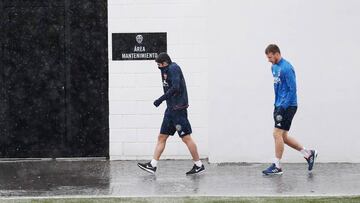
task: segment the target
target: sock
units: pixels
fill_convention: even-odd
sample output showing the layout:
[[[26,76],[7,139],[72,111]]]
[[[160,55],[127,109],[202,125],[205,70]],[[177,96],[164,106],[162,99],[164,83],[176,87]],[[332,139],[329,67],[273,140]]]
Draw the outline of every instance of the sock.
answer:
[[[306,158],[308,158],[310,155],[310,151],[304,148],[301,150],[300,149],[301,154]]]
[[[202,164],[201,160],[197,160],[199,161],[194,161],[194,164],[199,167],[203,166],[202,165]]]
[[[281,168],[280,163],[280,159],[276,158],[275,157],[274,163],[277,168]]]
[[[152,159],[150,163],[153,167],[157,167],[157,165],[158,161],[154,159]]]

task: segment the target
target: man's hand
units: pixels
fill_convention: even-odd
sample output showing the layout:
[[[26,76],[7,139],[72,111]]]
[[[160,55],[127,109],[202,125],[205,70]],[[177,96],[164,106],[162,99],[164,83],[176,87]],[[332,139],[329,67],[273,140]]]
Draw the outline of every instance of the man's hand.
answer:
[[[153,102],[154,106],[158,107],[162,102],[162,101],[158,99]]]

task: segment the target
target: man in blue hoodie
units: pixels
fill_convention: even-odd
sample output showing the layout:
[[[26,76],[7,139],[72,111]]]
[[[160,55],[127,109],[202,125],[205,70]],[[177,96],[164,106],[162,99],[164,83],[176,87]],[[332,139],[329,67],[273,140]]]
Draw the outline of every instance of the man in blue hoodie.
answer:
[[[181,139],[187,146],[192,156],[194,163],[193,168],[185,174],[188,175],[197,174],[203,172],[205,168],[200,159],[198,154],[197,147],[191,136],[192,131],[191,126],[187,117],[188,98],[185,80],[182,72],[180,68],[176,63],[172,62],[170,56],[166,53],[160,53],[155,60],[161,72],[164,94],[159,98],[155,100],[153,104],[157,107],[164,101],[166,101],[167,107],[165,112],[153,158],[149,163],[138,163],[138,166],[142,169],[150,173],[154,174],[157,168],[157,164],[164,149],[169,135],[174,135],[176,131]]]
[[[308,170],[312,171],[318,151],[305,149],[298,141],[288,135],[293,118],[297,110],[297,101],[296,78],[294,69],[292,65],[282,57],[278,46],[274,44],[269,44],[265,51],[265,53],[269,62],[273,64],[271,68],[274,79],[275,100],[273,117],[275,122],[273,134],[275,142],[275,159],[271,166],[264,170],[262,173],[266,175],[279,174],[283,173],[280,163],[284,149],[284,143],[298,151],[304,156],[308,164]]]

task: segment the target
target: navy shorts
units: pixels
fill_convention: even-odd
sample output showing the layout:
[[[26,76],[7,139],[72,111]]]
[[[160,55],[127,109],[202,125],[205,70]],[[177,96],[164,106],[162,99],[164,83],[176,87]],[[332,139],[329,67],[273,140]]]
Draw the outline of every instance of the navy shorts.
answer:
[[[166,109],[165,113],[161,127],[160,133],[162,134],[169,135],[174,135],[176,131],[180,137],[191,134],[192,132],[191,126],[189,121],[187,117],[187,109],[179,110],[170,110]]]
[[[297,106],[290,106],[286,109],[285,109],[277,107],[274,109],[273,118],[274,116],[275,126],[273,127],[278,128],[287,131],[291,130],[290,129],[293,118],[297,110]]]

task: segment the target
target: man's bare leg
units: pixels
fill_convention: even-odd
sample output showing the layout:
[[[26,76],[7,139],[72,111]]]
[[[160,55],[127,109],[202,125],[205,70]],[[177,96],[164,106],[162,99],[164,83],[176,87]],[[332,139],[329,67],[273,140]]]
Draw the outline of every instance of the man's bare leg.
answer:
[[[298,151],[306,158],[308,158],[311,154],[311,150],[308,150],[303,147],[297,140],[287,134],[289,133],[285,131],[283,137],[285,145],[286,144],[290,147]]]
[[[191,136],[192,135],[186,135],[182,137],[182,141],[186,144],[189,150],[194,162],[200,160],[199,157],[199,156],[196,144],[195,143]]]
[[[277,128],[274,128],[273,134],[275,145],[275,158],[273,164],[265,170],[262,172],[266,175],[279,174],[279,175],[283,173],[280,165],[280,161],[282,157],[284,150],[284,144],[283,135],[285,131],[281,129]]]
[[[155,149],[153,157],[153,160],[154,158],[157,162],[160,159],[161,155],[163,152],[165,148],[167,139],[168,139],[169,135],[161,134],[159,134],[157,143]]]
[[[157,143],[155,149],[154,153],[153,158],[150,162],[144,163],[138,163],[138,166],[142,169],[150,173],[154,174],[156,171],[157,167],[157,163],[159,159],[165,148],[166,142],[169,136],[170,135],[160,134],[159,134]]]
[[[196,144],[195,143],[190,134],[183,136],[182,139],[183,141],[187,146],[193,159],[194,165],[192,169],[185,174],[188,175],[197,174],[202,172],[205,171],[205,168],[200,159],[199,156]]]
[[[279,160],[281,159],[284,151],[284,142],[283,135],[285,131],[281,129],[275,128],[274,127],[273,137],[274,135],[275,147],[275,157]]]
[[[294,137],[289,136],[287,131],[284,131],[283,136],[284,143],[294,149],[298,151],[301,151],[303,149],[305,148],[298,142],[298,141],[293,138]]]

